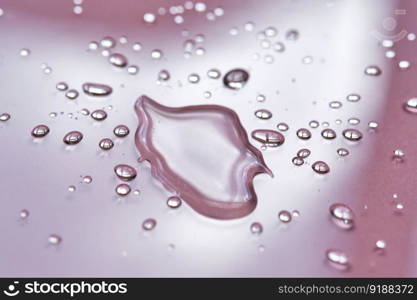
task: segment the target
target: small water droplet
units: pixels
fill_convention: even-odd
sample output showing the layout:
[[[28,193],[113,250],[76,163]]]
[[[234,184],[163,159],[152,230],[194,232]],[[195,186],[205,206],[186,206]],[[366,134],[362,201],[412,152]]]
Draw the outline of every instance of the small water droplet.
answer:
[[[311,64],[313,61],[314,60],[312,56],[305,56],[304,58],[303,56],[302,63],[305,64]]]
[[[113,66],[121,68],[126,67],[127,63],[128,65],[128,61],[127,58],[122,54],[118,53],[114,53],[109,56],[109,61]]]
[[[321,174],[325,174],[329,172],[330,170],[329,166],[325,162],[321,161],[317,161],[312,164],[312,168],[316,173]]]
[[[68,88],[68,84],[65,82],[60,82],[56,84],[56,89],[60,91],[66,91]]]
[[[149,219],[144,220],[142,224],[142,228],[146,231],[150,231],[154,229],[156,227],[157,223],[157,221],[156,220],[152,218],[147,218]]]
[[[29,49],[25,48],[24,48],[20,50],[20,53],[19,51],[20,56],[25,57],[29,56],[31,52],[30,51]]]
[[[279,212],[278,215],[279,220],[284,223],[288,223],[292,220],[292,216],[290,212],[285,210],[283,210]]]
[[[346,97],[347,101],[352,102],[358,102],[361,98],[361,96],[360,95],[355,93],[350,93],[352,94],[348,94]]]
[[[399,62],[398,61],[398,65],[401,70],[405,70],[409,68],[411,65],[412,64],[408,61],[404,60]]]
[[[249,73],[246,71],[242,69],[233,69],[225,74],[223,78],[223,82],[225,86],[231,89],[238,90],[244,87],[249,79]]]
[[[281,145],[285,142],[285,138],[280,132],[272,130],[264,129],[259,129],[258,130],[254,130],[251,134],[252,138],[261,143],[269,147],[277,147]]]
[[[379,125],[376,121],[371,121],[368,123],[368,127],[371,129],[377,129]]]
[[[158,80],[163,81],[168,81],[170,79],[170,75],[169,71],[165,70],[161,70],[160,72],[159,70],[158,76]]]
[[[405,102],[403,106],[404,110],[410,113],[417,114],[417,98],[411,98]]]
[[[98,121],[102,121],[106,119],[107,118],[107,114],[104,110],[100,109],[96,110],[91,113],[91,117],[95,120]]]
[[[71,131],[65,135],[63,139],[63,142],[68,145],[73,145],[77,144],[83,139],[83,135],[81,132],[77,131]]]
[[[106,48],[111,49],[109,48],[114,48],[116,44],[116,40],[112,37],[109,36],[105,37],[100,41],[100,45],[104,48]]]
[[[94,41],[91,41],[88,45],[88,50],[94,51],[98,49],[99,45],[98,42]]]
[[[207,71],[207,76],[212,79],[216,79],[220,78],[221,74],[221,72],[217,69],[213,68]]]
[[[163,55],[163,52],[162,51],[158,49],[155,49],[151,51],[151,58],[157,60],[161,59]]]
[[[345,271],[349,269],[350,265],[348,257],[343,251],[336,249],[330,249],[326,251],[326,257],[331,266],[339,270]]]
[[[256,110],[255,113],[254,113],[257,118],[263,120],[267,120],[271,118],[272,118],[272,114],[269,110],[263,109],[258,109],[260,110]]]
[[[382,74],[382,70],[377,66],[373,65],[366,67],[364,73],[369,76],[378,76]]]
[[[76,191],[76,187],[74,185],[70,185],[67,190],[69,190],[67,191],[72,193]]]
[[[119,164],[114,167],[114,171],[118,178],[125,181],[130,181],[136,178],[137,174],[136,170],[132,167],[128,165],[124,164]]]
[[[29,217],[30,213],[27,209],[24,209],[20,211],[19,214],[19,218],[23,220],[27,219]]]
[[[254,235],[258,235],[262,234],[263,230],[263,228],[262,224],[258,222],[255,222],[250,225],[250,232]]]
[[[281,53],[285,51],[285,47],[284,43],[280,42],[277,42],[273,44],[273,48],[275,52]]]
[[[311,152],[309,149],[303,148],[305,149],[301,149],[297,152],[297,156],[301,158],[306,158],[310,156]]]
[[[195,84],[199,82],[200,80],[200,76],[198,74],[194,73],[190,74],[188,77],[188,81],[191,83]]]
[[[290,41],[294,41],[298,40],[299,36],[299,32],[298,31],[294,29],[291,29],[287,31],[285,37],[286,35],[286,39]]]
[[[295,156],[292,160],[292,163],[296,166],[302,166],[304,163],[304,159],[301,157],[296,156],[296,158]]]
[[[130,132],[129,128],[125,125],[118,125],[114,128],[113,132],[116,136],[122,138],[127,136]]]
[[[334,204],[332,204],[329,208],[330,213],[333,221],[338,227],[345,229],[352,229],[354,225],[354,216],[353,212],[350,207],[344,204],[338,203]]]
[[[48,126],[41,124],[42,125],[38,125],[32,129],[31,134],[33,137],[37,138],[41,138],[45,136],[49,133],[50,130]]]
[[[282,122],[277,124],[277,129],[283,132],[288,131],[289,129],[289,128],[288,124]]]
[[[298,138],[305,140],[307,140],[311,138],[311,133],[308,129],[304,128],[301,128],[297,130],[296,134]]]
[[[363,136],[361,132],[359,130],[353,129],[347,129],[343,131],[343,135],[347,140],[352,141],[357,141],[361,140]]]
[[[77,90],[73,89],[68,90],[65,94],[65,95],[68,99],[73,100],[77,98],[79,94]]]
[[[138,42],[137,42],[132,45],[132,49],[135,51],[140,51],[142,48],[142,44]]]
[[[114,145],[113,141],[109,138],[103,138],[99,143],[99,147],[103,150],[108,150],[112,149]]]
[[[342,107],[342,103],[339,101],[332,101],[329,103],[329,107],[333,109],[338,109]]]
[[[92,183],[93,179],[92,176],[88,175],[84,176],[83,175],[82,182],[82,183],[87,184],[88,184]]]
[[[312,128],[318,128],[319,126],[319,122],[315,120],[313,120],[309,122],[309,126]]]
[[[252,22],[247,22],[246,24],[245,22],[244,29],[247,31],[253,31],[255,27],[255,24]]]
[[[167,206],[171,208],[175,209],[180,207],[182,203],[182,200],[177,196],[172,196],[167,199]]]
[[[337,152],[339,156],[343,157],[349,155],[349,151],[347,149],[343,148],[339,148],[338,150],[337,148]]]
[[[385,250],[386,246],[386,242],[383,240],[377,240],[375,244],[375,250],[380,252]]]
[[[156,15],[152,13],[148,12],[143,15],[143,21],[148,24],[152,24],[156,22]]]
[[[48,243],[51,245],[58,245],[62,243],[62,237],[56,234],[52,234],[50,235],[49,235],[48,239]]]
[[[118,185],[117,185],[115,190],[117,194],[118,195],[124,197],[122,196],[127,196],[131,191],[130,185],[123,183]]]
[[[328,128],[324,129],[321,133],[322,137],[329,140],[337,138],[336,137],[336,133],[333,129]]]
[[[1,113],[0,116],[0,121],[4,122],[8,121],[11,117],[11,115],[7,113]]]
[[[356,126],[356,125],[360,124],[360,119],[356,118],[349,118],[348,121],[349,124],[352,125]]]

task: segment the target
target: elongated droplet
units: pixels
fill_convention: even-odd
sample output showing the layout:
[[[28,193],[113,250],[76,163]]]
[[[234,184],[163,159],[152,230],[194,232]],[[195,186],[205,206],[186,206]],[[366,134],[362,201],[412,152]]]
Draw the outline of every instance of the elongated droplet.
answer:
[[[106,151],[112,149],[114,145],[113,141],[109,138],[103,138],[101,141],[100,139],[99,146],[101,149]]]
[[[31,135],[36,138],[40,138],[46,136],[49,132],[50,131],[48,126],[44,125],[40,124],[42,125],[38,125],[32,129]]]
[[[83,135],[81,132],[77,131],[71,131],[64,136],[63,140],[65,144],[69,145],[73,145],[77,144],[83,139]]]
[[[358,102],[361,98],[362,97],[358,94],[352,93],[348,95],[347,94],[347,98],[346,96],[347,101],[352,102]]]
[[[354,216],[353,212],[351,208],[344,204],[336,203],[337,204],[332,204],[329,209],[332,219],[337,226],[344,229],[349,229],[353,228],[354,224]]]
[[[249,79],[249,73],[246,71],[242,69],[233,69],[225,74],[223,78],[223,82],[225,86],[231,89],[238,90],[244,87]]]
[[[94,83],[88,82],[82,85],[82,88],[85,93],[91,96],[106,96],[111,94],[112,92],[112,88],[108,85],[98,83]]]
[[[119,164],[114,167],[114,171],[117,176],[122,180],[126,181],[130,181],[136,178],[137,174],[136,170],[132,167],[128,165],[124,164]]]
[[[345,252],[342,251],[337,249],[330,249],[326,251],[326,258],[330,265],[335,268],[339,270],[344,271],[348,270],[350,267],[349,259]]]
[[[143,95],[138,100],[135,107],[139,122],[135,137],[136,146],[141,156],[141,160],[150,162],[153,176],[158,180],[170,191],[177,195],[194,209],[203,215],[219,219],[233,219],[248,215],[256,206],[257,198],[253,188],[253,177],[261,173],[272,174],[265,164],[261,152],[249,143],[248,137],[236,113],[231,109],[217,105],[204,105],[180,107],[166,107]]]
[[[343,135],[347,140],[352,141],[357,141],[361,140],[363,136],[361,132],[359,130],[353,129],[347,129],[343,131]]]
[[[208,77],[212,79],[216,79],[220,78],[221,74],[221,72],[217,69],[213,69],[215,68],[208,70],[207,75]]]
[[[337,148],[337,152],[339,156],[343,157],[349,155],[349,151],[347,149],[343,148],[339,148],[338,150]]]
[[[156,227],[157,223],[157,221],[156,220],[152,218],[147,218],[149,219],[144,220],[142,224],[142,228],[146,231],[150,231],[154,229]]]
[[[109,62],[114,66],[122,68],[125,67],[128,63],[128,62],[127,58],[123,55],[119,53],[114,53],[109,56]]]
[[[254,130],[251,134],[252,138],[261,143],[269,147],[277,147],[281,145],[285,142],[285,138],[280,132],[273,130],[263,129],[259,129],[258,130]]]
[[[172,196],[167,199],[167,206],[171,208],[175,209],[181,206],[182,202],[182,200],[177,196]]]
[[[317,161],[313,163],[312,168],[316,173],[321,174],[325,174],[329,172],[330,170],[329,166],[325,162],[321,161]]]

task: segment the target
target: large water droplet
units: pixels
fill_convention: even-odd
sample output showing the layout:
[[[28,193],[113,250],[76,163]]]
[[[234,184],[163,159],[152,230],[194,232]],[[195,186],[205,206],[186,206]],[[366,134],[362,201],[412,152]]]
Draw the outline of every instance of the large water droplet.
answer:
[[[249,79],[249,73],[246,71],[242,69],[233,69],[225,74],[223,78],[223,82],[225,86],[231,89],[238,90],[244,87]]]
[[[114,167],[114,171],[118,178],[125,181],[130,181],[136,178],[137,174],[136,170],[132,167],[128,165],[124,164],[119,164]]]
[[[273,130],[263,129],[259,129],[257,130],[253,130],[251,134],[252,138],[268,147],[277,147],[281,145],[285,142],[285,138],[280,132]]]
[[[198,105],[183,107],[166,107],[143,95],[138,100],[135,107],[139,122],[135,138],[136,145],[141,156],[141,160],[150,162],[153,176],[158,180],[168,189],[177,195],[194,209],[203,215],[220,219],[231,219],[245,216],[252,212],[256,205],[256,195],[252,187],[253,177],[261,173],[271,174],[263,160],[261,152],[250,144],[246,132],[241,124],[237,115],[233,110],[217,105]],[[198,154],[190,156],[184,153],[184,144],[187,148],[187,152],[191,151]],[[199,141],[191,144],[190,139]],[[203,133],[205,138],[201,139]]]
[[[112,93],[112,89],[110,86],[103,84],[87,82],[82,85],[82,88],[85,93],[91,96],[106,96]]]
[[[308,129],[304,128],[301,128],[297,130],[296,134],[298,138],[305,140],[307,140],[311,138],[311,133]]]
[[[329,172],[330,170],[329,166],[325,162],[321,161],[317,161],[312,164],[312,168],[316,173],[321,174],[325,174]]]
[[[103,150],[108,150],[112,149],[114,145],[113,141],[109,138],[103,138],[99,143],[99,147]]]
[[[336,132],[333,130],[329,128],[324,129],[321,133],[321,134],[323,138],[331,140],[331,139],[335,139],[336,137]]]
[[[49,133],[50,130],[48,126],[41,124],[42,125],[38,125],[32,129],[31,135],[36,138],[41,138],[45,136]]]
[[[73,145],[77,144],[83,139],[83,135],[81,132],[77,131],[71,131],[64,136],[63,141],[65,144],[69,145]]]
[[[114,66],[122,68],[126,66],[128,64],[128,60],[127,59],[123,54],[118,53],[114,53],[109,56],[109,62]]]
[[[347,129],[343,131],[343,135],[347,140],[352,141],[357,141],[361,140],[363,136],[361,132],[359,130],[355,129]]]
[[[336,203],[337,204],[332,204],[329,209],[332,219],[337,226],[344,229],[349,229],[353,228],[354,224],[354,216],[353,212],[351,208],[344,204]]]

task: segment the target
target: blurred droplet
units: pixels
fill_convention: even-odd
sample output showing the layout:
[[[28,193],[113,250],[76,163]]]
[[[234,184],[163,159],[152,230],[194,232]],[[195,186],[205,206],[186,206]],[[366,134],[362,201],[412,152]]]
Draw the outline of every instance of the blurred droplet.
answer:
[[[157,224],[156,220],[152,218],[147,218],[149,219],[144,220],[142,224],[142,228],[146,231],[150,231],[154,229],[155,228]]]
[[[1,113],[0,116],[0,121],[3,122],[4,122],[8,121],[11,117],[12,116],[8,113]]]
[[[377,66],[373,65],[366,67],[364,73],[369,76],[378,76],[382,74],[382,70]]]
[[[109,48],[114,48],[116,44],[116,40],[114,38],[108,36],[106,37],[105,37],[100,41],[100,45],[104,48],[106,48],[111,49]]]
[[[60,236],[55,234],[50,234],[52,235],[49,235],[48,239],[48,243],[51,245],[57,245],[61,244],[62,240],[62,236],[61,238]]]

